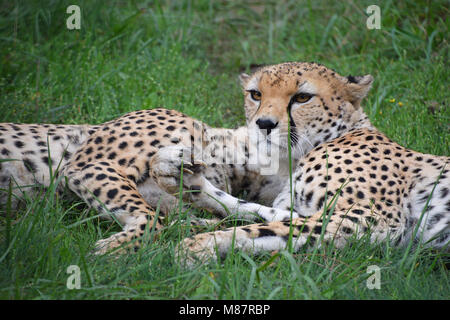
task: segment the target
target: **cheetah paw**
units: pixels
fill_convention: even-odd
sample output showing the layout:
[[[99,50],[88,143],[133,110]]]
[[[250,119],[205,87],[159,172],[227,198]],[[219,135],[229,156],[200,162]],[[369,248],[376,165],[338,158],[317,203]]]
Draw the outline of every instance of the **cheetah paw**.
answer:
[[[124,245],[127,240],[127,236],[125,232],[120,232],[117,234],[115,234],[107,238],[100,240],[96,241],[95,247],[92,253],[95,255],[103,255],[109,253],[121,254],[126,252],[128,248],[131,244]]]
[[[204,264],[210,261],[216,261],[217,258],[214,239],[208,234],[202,234],[192,237],[186,238],[177,246],[176,251],[176,259],[180,264],[183,268],[190,269],[194,268],[195,266]]]
[[[182,173],[183,171],[183,187],[190,190],[190,186],[195,185],[195,176],[201,175],[201,171],[206,165],[202,160],[194,160],[192,157],[191,149],[184,146],[168,146],[160,149],[152,158],[150,162],[150,173],[158,185],[169,193],[174,193],[179,192]]]

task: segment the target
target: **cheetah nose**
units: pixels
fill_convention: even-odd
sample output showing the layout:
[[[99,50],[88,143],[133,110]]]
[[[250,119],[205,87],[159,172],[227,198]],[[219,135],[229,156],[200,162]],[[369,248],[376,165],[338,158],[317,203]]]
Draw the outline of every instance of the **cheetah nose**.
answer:
[[[271,130],[275,128],[278,124],[278,122],[274,122],[272,119],[266,118],[258,118],[260,119],[256,120],[256,123],[261,130],[267,130],[267,134],[268,136],[271,132]]]

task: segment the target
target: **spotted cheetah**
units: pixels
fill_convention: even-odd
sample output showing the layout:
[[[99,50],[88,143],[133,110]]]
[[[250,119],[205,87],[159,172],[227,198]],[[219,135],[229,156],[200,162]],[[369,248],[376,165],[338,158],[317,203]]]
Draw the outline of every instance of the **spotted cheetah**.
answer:
[[[180,177],[173,178],[167,170],[167,165],[158,161],[158,157],[163,154],[167,157],[173,157],[168,150],[174,147],[190,149],[194,141],[205,151],[218,152],[220,140],[234,146],[233,154],[242,154],[243,161],[217,164],[217,161],[202,169],[202,173],[217,188],[224,191],[236,193],[247,192],[248,198],[269,204],[275,199],[274,190],[281,190],[282,180],[279,174],[270,176],[260,176],[256,166],[248,162],[247,140],[248,136],[246,126],[235,129],[212,128],[177,111],[159,108],[132,112],[117,119],[98,125],[15,124],[11,123],[0,124],[0,203],[4,209],[11,187],[13,200],[19,200],[24,193],[32,194],[39,187],[48,187],[52,181],[62,180],[59,186],[64,186],[67,180],[67,187],[106,218],[114,217],[124,227],[123,231],[97,242],[95,251],[100,254],[121,246],[127,248],[138,248],[145,231],[153,228],[158,233],[164,226],[164,217],[178,207],[178,199],[173,195],[180,188],[162,190],[158,185],[179,184]],[[184,170],[189,173],[191,164],[188,159],[184,164]],[[205,223],[203,219],[191,219],[195,223]],[[166,151],[157,153],[162,147]]]
[[[314,63],[285,63],[261,68],[251,76],[244,74],[240,76],[245,96],[246,116],[250,135],[257,136],[258,141],[273,145],[277,140],[281,158],[286,158],[289,153],[294,161],[292,178],[285,178],[284,187],[270,207],[241,200],[217,188],[200,172],[184,175],[185,188],[197,191],[189,193],[192,203],[222,215],[236,214],[262,222],[213,232],[198,234],[183,240],[179,247],[179,254],[187,253],[187,263],[225,255],[232,248],[255,253],[286,248],[290,236],[293,249],[297,250],[331,242],[338,248],[343,247],[352,236],[358,238],[368,235],[373,242],[389,239],[394,245],[403,245],[411,240],[421,240],[427,245],[437,248],[447,248],[450,236],[450,194],[449,157],[424,154],[407,149],[392,141],[372,125],[361,106],[361,102],[371,88],[373,80],[372,75],[343,77],[325,66]],[[176,168],[172,166],[173,175],[177,175]],[[169,161],[162,156],[159,161]]]

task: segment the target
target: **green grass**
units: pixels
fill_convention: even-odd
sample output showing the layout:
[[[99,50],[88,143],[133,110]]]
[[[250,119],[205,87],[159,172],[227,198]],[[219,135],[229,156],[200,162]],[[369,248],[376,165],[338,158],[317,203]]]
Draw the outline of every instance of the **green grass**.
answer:
[[[0,1],[0,109],[2,122],[101,123],[133,110],[158,107],[175,108],[215,126],[233,127],[244,124],[243,101],[237,79],[238,72],[249,71],[252,64],[266,64],[287,61],[318,61],[345,75],[371,73],[375,78],[374,86],[363,106],[373,123],[392,139],[405,146],[423,152],[449,156],[450,120],[449,93],[448,6],[446,1],[379,1],[382,17],[381,30],[367,30],[365,8],[377,1],[275,1],[242,3],[237,1],[108,1],[75,1],[82,9],[81,31],[66,30],[66,9],[73,1]],[[175,263],[174,246],[191,231],[185,226],[177,223],[167,228],[160,238],[135,254],[114,258],[88,255],[95,241],[119,230],[117,225],[101,221],[79,201],[60,198],[51,187],[40,200],[28,199],[18,215],[0,216],[0,299],[132,299],[139,298],[172,299],[446,299],[450,297],[449,275],[444,265],[449,256],[421,248],[406,255],[404,249],[392,248],[387,244],[373,245],[362,239],[339,251],[324,247],[313,253],[290,254],[283,251],[269,263],[270,254],[253,258],[241,253],[232,254],[224,261],[201,266],[193,270],[183,270]],[[381,290],[370,290],[366,287],[367,269],[371,264],[381,267]],[[78,265],[81,269],[81,290],[68,290],[66,286],[68,265]]]

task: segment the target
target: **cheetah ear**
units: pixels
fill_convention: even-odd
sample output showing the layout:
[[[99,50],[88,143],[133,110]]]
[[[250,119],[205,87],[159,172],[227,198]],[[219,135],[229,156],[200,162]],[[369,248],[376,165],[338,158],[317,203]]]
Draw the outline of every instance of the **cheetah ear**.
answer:
[[[245,73],[241,73],[239,76],[239,79],[242,87],[245,88],[251,76]]]
[[[349,75],[349,76],[345,78],[347,83],[346,84],[346,91],[348,95],[349,100],[355,107],[359,107],[361,100],[366,97],[367,94],[371,88],[374,79],[372,75],[368,74],[363,76],[353,76]]]

